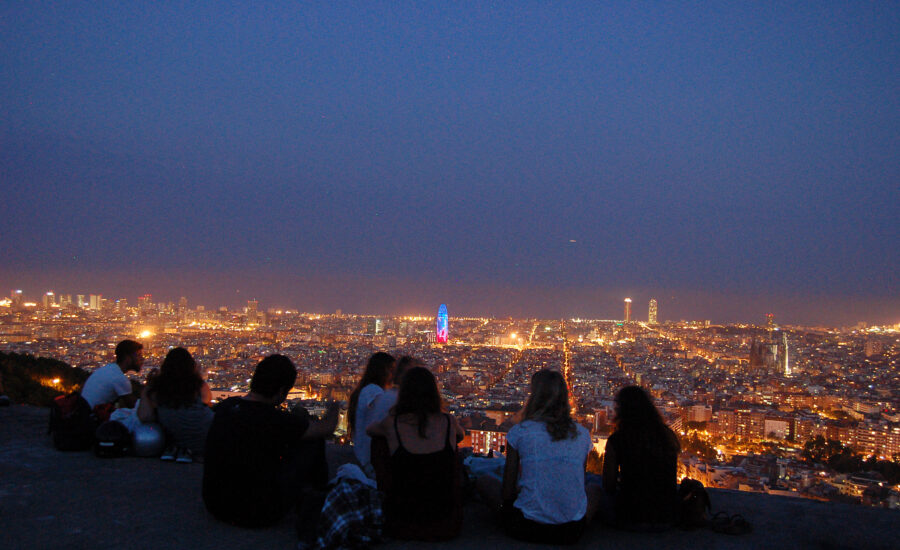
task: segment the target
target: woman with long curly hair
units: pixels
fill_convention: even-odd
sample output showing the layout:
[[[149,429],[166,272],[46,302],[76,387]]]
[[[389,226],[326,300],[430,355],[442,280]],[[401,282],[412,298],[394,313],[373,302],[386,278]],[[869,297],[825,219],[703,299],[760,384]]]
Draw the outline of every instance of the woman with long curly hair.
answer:
[[[603,473],[603,489],[612,497],[615,516],[614,521],[622,526],[634,529],[656,530],[674,524],[677,501],[677,459],[680,449],[680,444],[674,432],[667,427],[647,392],[638,386],[629,386],[620,390],[615,398],[615,428],[606,445]]]
[[[531,380],[531,393],[522,412],[522,420],[510,429],[507,435],[507,454],[502,485],[490,476],[478,477],[479,488],[490,504],[500,507],[503,528],[508,535],[523,541],[556,544],[574,544],[581,536],[596,507],[595,490],[589,495],[585,488],[585,464],[592,445],[588,431],[572,420],[566,381],[560,372],[544,369],[534,374]]]
[[[168,352],[157,373],[150,376],[142,394],[137,414],[142,422],[158,422],[166,432],[169,444],[161,457],[164,460],[174,460],[187,463],[201,459],[207,434],[214,414],[209,407],[211,400],[211,391],[201,375],[197,364],[189,352],[185,348],[175,347]]]

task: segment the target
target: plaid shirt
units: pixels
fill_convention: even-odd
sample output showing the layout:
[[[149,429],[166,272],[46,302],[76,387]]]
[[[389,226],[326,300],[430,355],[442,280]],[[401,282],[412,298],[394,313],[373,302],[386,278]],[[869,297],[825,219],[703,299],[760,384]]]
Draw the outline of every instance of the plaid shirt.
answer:
[[[355,480],[342,478],[328,493],[320,515],[318,529],[319,535],[315,547],[321,549],[364,548],[381,541],[384,522],[381,492]]]

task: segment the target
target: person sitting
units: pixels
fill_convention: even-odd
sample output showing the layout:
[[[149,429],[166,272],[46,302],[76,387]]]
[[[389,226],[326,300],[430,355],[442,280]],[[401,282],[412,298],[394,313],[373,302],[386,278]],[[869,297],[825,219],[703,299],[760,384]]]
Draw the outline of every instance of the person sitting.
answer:
[[[300,406],[289,412],[278,408],[285,400],[297,377],[296,367],[287,356],[275,354],[264,358],[257,366],[251,380],[249,393],[242,397],[232,397],[218,404],[206,441],[202,490],[204,505],[216,518],[235,525],[249,527],[262,527],[276,524],[295,505],[299,510],[310,507],[303,499],[310,491],[321,492],[319,506],[328,481],[328,469],[325,457],[325,439],[332,435],[337,424],[339,410],[336,403],[330,403],[322,421],[311,420],[308,412]],[[313,518],[304,525],[309,536],[314,536],[315,523]]]
[[[393,374],[391,387],[385,390],[384,394],[375,399],[369,412],[367,420],[368,422],[367,426],[380,421],[387,417],[397,401],[399,386],[402,382],[402,377],[410,368],[417,367],[425,367],[424,363],[420,359],[407,355],[401,357],[396,364]]]
[[[370,456],[371,441],[365,430],[374,420],[372,412],[375,408],[377,400],[391,387],[395,363],[394,357],[384,352],[376,352],[369,358],[363,375],[359,383],[350,396],[348,406],[348,421],[353,444],[354,453],[363,471],[370,477],[374,477],[374,472],[371,465]]]
[[[133,392],[131,382],[125,375],[129,371],[139,373],[144,361],[142,344],[135,341],[126,339],[118,343],[115,349],[115,363],[109,363],[93,372],[84,383],[80,394],[94,410],[98,405],[117,404],[126,408],[133,408],[137,399]]]
[[[461,483],[456,444],[464,438],[464,431],[453,416],[442,412],[442,405],[435,378],[429,370],[423,367],[415,367],[408,370],[403,377],[396,404],[387,418],[369,426],[367,431],[370,436],[386,438],[390,455],[389,466],[390,483],[386,486],[384,506],[387,533],[395,538],[425,540],[441,540],[455,537],[460,533],[462,518]]]
[[[491,476],[481,476],[476,480],[477,487],[489,505],[499,510],[504,531],[510,536],[522,541],[555,544],[574,544],[581,536],[599,501],[599,493],[592,488],[589,495],[585,487],[585,466],[592,444],[588,431],[573,421],[571,417],[567,386],[561,373],[544,369],[534,374],[531,380],[531,393],[521,414],[522,420],[510,429],[507,435],[507,454],[502,483]]]
[[[210,408],[212,396],[209,386],[201,377],[197,364],[189,352],[181,347],[176,347],[168,352],[160,367],[159,372],[150,377],[142,393],[137,412],[139,420],[144,423],[157,422],[162,426],[170,440],[170,444],[160,457],[164,460],[175,460],[186,464],[202,458],[206,437],[214,414]]]
[[[621,527],[642,530],[657,530],[675,524],[677,507],[677,460],[680,449],[678,438],[672,430],[667,427],[647,392],[638,386],[628,386],[619,391],[615,398],[615,427],[606,444],[603,472],[603,488],[613,501],[614,522]]]

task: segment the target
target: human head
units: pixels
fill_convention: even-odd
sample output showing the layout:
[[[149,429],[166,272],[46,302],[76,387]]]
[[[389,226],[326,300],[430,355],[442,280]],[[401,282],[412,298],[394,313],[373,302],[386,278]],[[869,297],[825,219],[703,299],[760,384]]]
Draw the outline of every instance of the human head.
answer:
[[[615,424],[618,429],[622,429],[654,427],[663,424],[662,418],[648,393],[641,387],[633,385],[622,388],[615,397]]]
[[[131,370],[139,372],[143,363],[143,345],[130,339],[126,339],[118,343],[115,349],[116,362],[124,372]]]
[[[158,403],[162,405],[176,407],[189,406],[197,400],[203,381],[197,369],[197,364],[189,352],[180,346],[169,350],[160,367],[158,374],[149,380],[149,389],[155,396]]]
[[[257,365],[250,382],[250,391],[268,399],[276,399],[279,403],[285,399],[288,392],[296,382],[297,372],[293,362],[286,356],[279,354],[274,354],[266,357]]]
[[[420,436],[424,438],[428,415],[441,413],[441,398],[434,375],[426,368],[417,366],[407,370],[402,379],[393,413],[398,416],[402,414],[415,414],[418,419],[418,431]]]
[[[418,358],[407,355],[404,355],[397,361],[393,376],[393,381],[396,386],[402,384],[402,379],[407,370],[414,367],[424,367],[424,362]]]
[[[348,416],[348,421],[351,432],[355,432],[356,410],[358,405],[359,395],[363,388],[370,384],[375,384],[384,388],[392,381],[395,363],[394,357],[386,352],[376,352],[370,356],[361,379],[349,398],[349,409],[351,412]]]
[[[383,387],[389,384],[393,379],[395,360],[393,356],[385,352],[376,352],[370,356],[365,369],[360,387],[364,387],[369,384],[373,383]]]
[[[530,395],[524,409],[523,420],[532,420],[544,422],[554,441],[575,435],[575,425],[571,418],[571,413],[568,398],[568,389],[564,378],[560,372],[543,368],[533,375],[531,381]]]

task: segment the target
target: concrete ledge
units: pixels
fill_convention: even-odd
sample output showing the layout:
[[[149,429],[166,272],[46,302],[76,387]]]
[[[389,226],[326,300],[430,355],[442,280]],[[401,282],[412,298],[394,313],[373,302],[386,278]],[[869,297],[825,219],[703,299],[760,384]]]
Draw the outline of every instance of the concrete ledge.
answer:
[[[220,523],[207,514],[200,498],[202,465],[186,465],[141,458],[97,459],[90,453],[62,453],[54,450],[46,433],[47,409],[22,406],[0,408],[0,532],[6,548],[36,548],[147,549],[184,548],[218,550],[222,548],[295,548],[296,540],[292,521],[287,520],[268,530],[245,530]],[[712,490],[713,509],[743,514],[754,526],[753,534],[732,537],[707,531],[674,531],[650,534],[615,531],[593,524],[577,547],[594,548],[712,549],[741,548],[889,549],[897,547],[900,518],[898,511],[732,491]],[[387,549],[432,547],[437,548],[511,549],[525,547],[546,548],[538,545],[524,545],[507,538],[495,527],[486,508],[475,501],[466,505],[463,535],[448,543],[416,543],[392,542],[382,546]],[[329,446],[329,462],[333,466],[350,460],[349,449]]]

